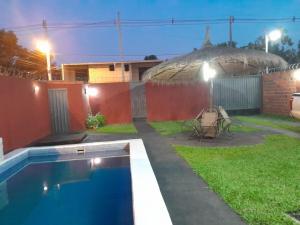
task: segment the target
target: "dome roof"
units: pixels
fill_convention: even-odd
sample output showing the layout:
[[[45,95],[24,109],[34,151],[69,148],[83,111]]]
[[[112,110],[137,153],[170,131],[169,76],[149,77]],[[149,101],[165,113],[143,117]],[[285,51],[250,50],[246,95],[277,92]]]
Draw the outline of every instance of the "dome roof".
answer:
[[[197,50],[185,55],[174,58],[168,61],[166,61],[146,71],[144,78],[145,81],[149,80],[160,83],[188,83],[198,81],[203,78],[201,69],[204,62],[208,62],[211,67],[215,69],[217,73],[217,77],[258,74],[260,72],[264,71],[267,67],[271,68],[276,67],[286,68],[288,65],[286,61],[277,55],[263,52],[265,51],[250,49],[246,49],[227,47],[204,47],[204,48]]]

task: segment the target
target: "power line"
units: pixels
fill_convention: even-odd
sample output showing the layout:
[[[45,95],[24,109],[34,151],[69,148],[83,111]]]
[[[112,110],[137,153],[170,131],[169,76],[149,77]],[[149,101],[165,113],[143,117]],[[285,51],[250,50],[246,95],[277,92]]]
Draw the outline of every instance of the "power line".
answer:
[[[150,19],[120,20],[120,24],[125,27],[136,27],[159,26],[180,26],[187,25],[210,24],[223,24],[228,23],[228,18],[206,19],[182,19],[170,18],[168,19]],[[56,23],[48,23],[48,29],[67,29],[90,28],[99,28],[116,27],[116,20],[104,20],[102,21],[90,22]],[[234,23],[248,24],[251,23],[275,23],[279,22],[284,23],[296,23],[300,22],[300,17],[294,17],[278,18],[238,18],[234,17]],[[5,27],[2,29],[9,30],[18,31],[39,30],[43,28],[38,24],[30,24],[30,25],[10,27]]]
[[[57,53],[54,55],[59,56],[75,56],[92,57],[119,57],[119,54],[93,54],[75,53]],[[181,55],[184,53],[163,53],[159,54],[154,54],[157,56],[174,56]],[[142,57],[148,54],[124,54],[124,56],[129,57]]]

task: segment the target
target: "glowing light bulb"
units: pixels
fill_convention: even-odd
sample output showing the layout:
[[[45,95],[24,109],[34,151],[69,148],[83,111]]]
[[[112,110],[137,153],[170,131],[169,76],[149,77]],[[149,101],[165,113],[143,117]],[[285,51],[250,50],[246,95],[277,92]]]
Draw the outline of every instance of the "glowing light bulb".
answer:
[[[88,87],[87,89],[86,87],[86,94],[90,96],[94,97],[98,95],[98,90],[95,88]]]
[[[47,54],[51,51],[51,47],[50,43],[46,40],[37,40],[36,43],[36,48],[41,52],[45,54]]]
[[[281,38],[282,34],[282,32],[281,31],[277,29],[278,30],[274,30],[269,33],[268,36],[269,37],[271,41],[275,41]]]

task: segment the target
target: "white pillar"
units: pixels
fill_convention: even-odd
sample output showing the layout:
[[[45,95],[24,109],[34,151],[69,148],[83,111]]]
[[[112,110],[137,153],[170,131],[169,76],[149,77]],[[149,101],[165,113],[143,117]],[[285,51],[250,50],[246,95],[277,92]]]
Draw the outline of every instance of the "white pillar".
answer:
[[[269,43],[269,36],[267,35],[265,35],[265,52],[268,53]]]
[[[51,81],[52,80],[51,67],[50,56],[51,58],[50,53],[50,52],[49,50],[46,54],[47,68],[48,80]]]
[[[3,144],[3,140],[0,136],[0,161],[3,160],[4,155]]]

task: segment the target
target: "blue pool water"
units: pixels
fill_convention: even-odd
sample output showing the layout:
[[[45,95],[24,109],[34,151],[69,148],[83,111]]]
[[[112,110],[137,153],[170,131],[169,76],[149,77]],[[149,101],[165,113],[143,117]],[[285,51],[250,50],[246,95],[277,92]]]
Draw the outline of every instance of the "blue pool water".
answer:
[[[28,165],[13,175],[5,174],[0,175],[0,224],[3,225],[133,225],[133,218],[132,199],[130,170],[128,157],[116,157],[114,158],[98,158],[57,162],[58,161],[50,162],[36,163]]]

